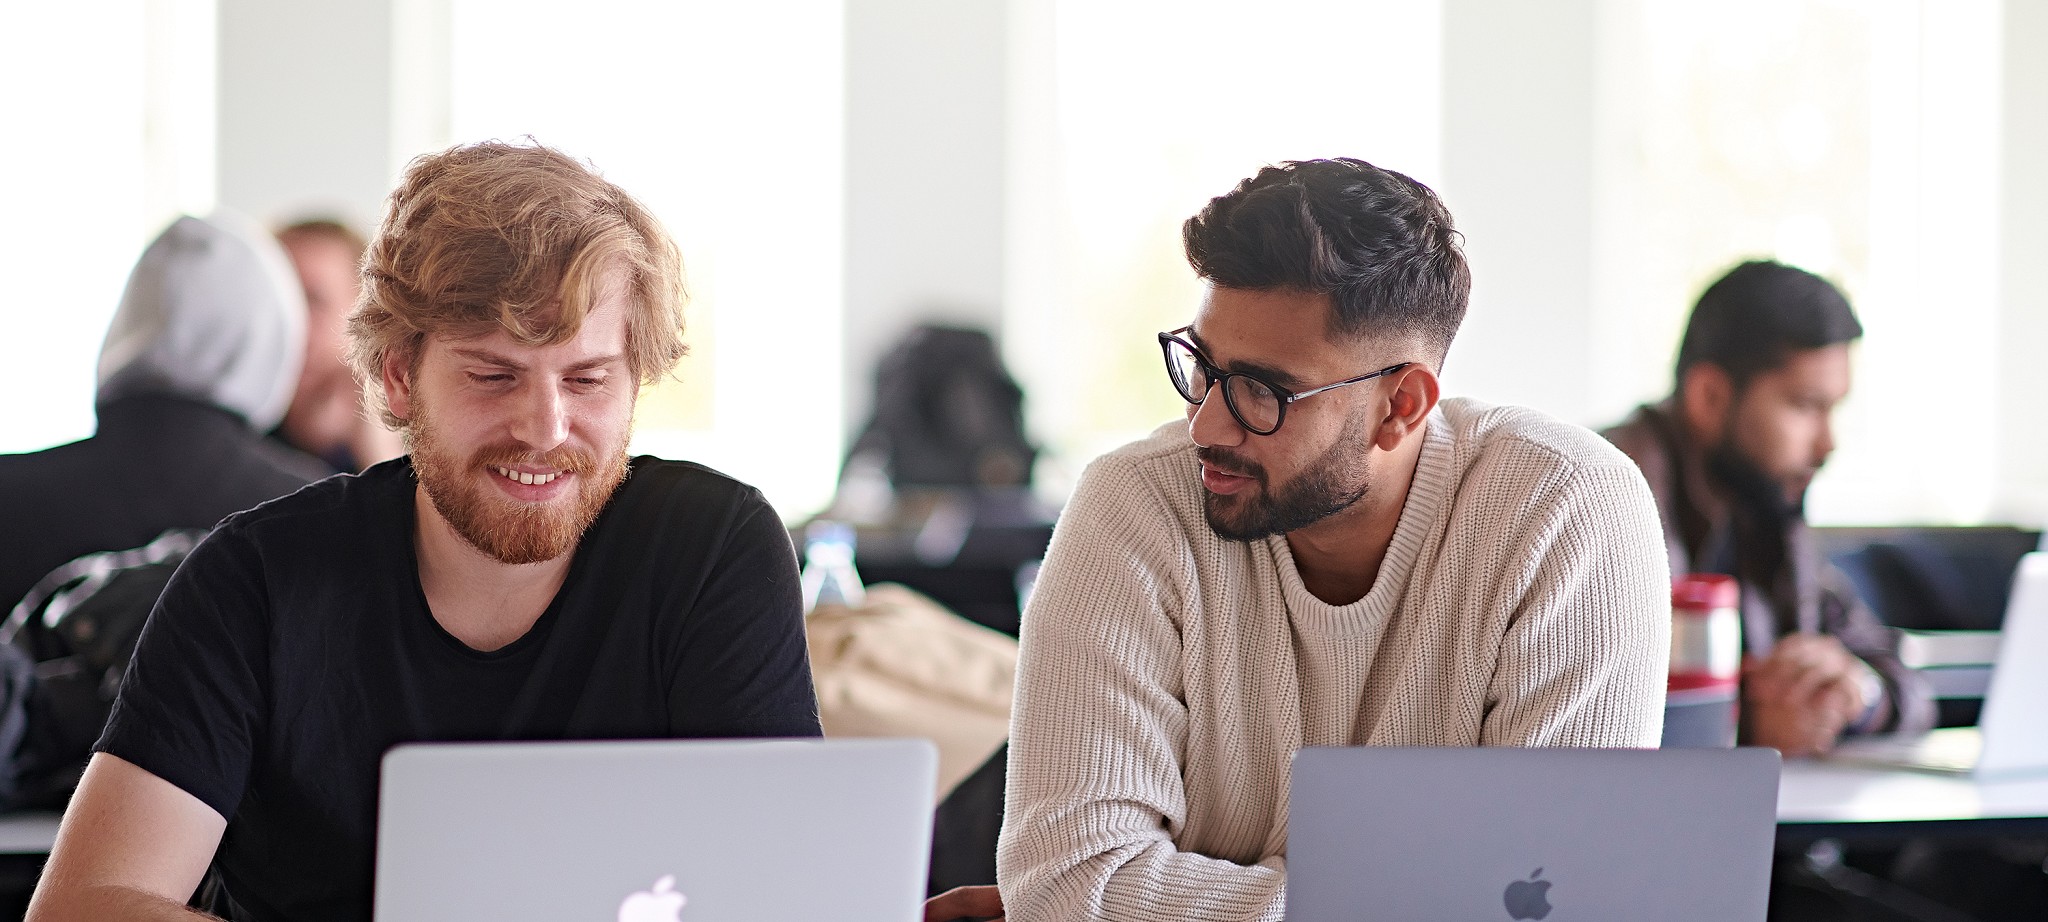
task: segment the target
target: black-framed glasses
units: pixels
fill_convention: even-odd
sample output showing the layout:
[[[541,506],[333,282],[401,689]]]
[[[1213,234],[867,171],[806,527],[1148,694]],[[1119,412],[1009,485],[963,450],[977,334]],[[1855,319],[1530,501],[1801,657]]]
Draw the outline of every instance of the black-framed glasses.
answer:
[[[1412,363],[1403,362],[1355,377],[1300,392],[1293,392],[1243,372],[1225,372],[1210,362],[1197,346],[1182,336],[1193,328],[1189,326],[1158,334],[1169,376],[1180,395],[1193,406],[1203,403],[1212,385],[1221,384],[1226,407],[1240,426],[1255,435],[1269,435],[1277,431],[1284,420],[1286,408],[1292,403],[1324,392],[1391,374]]]

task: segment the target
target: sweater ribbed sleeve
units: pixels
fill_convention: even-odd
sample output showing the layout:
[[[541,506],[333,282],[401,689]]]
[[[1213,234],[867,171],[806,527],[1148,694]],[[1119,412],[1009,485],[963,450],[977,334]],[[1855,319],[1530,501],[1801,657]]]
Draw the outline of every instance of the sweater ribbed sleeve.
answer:
[[[1280,920],[1284,911],[1287,795],[1291,755],[1306,745],[1522,745],[1655,746],[1659,734],[1669,632],[1669,578],[1654,504],[1634,465],[1589,432],[1525,411],[1453,399],[1434,414],[1394,538],[1371,593],[1347,606],[1328,606],[1303,589],[1284,536],[1246,544],[1219,540],[1203,521],[1198,466],[1181,424],[1091,463],[1059,523],[1024,621],[998,876],[1012,922],[1096,920]]]

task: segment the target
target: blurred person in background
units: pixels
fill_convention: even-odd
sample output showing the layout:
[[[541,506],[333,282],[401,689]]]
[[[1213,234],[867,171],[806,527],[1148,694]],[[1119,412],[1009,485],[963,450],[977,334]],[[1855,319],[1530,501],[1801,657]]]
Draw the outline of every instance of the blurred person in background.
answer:
[[[319,461],[262,437],[283,418],[300,370],[307,323],[303,295],[284,252],[264,229],[240,214],[220,213],[208,218],[181,217],[151,243],[133,269],[99,358],[95,435],[83,440],[33,453],[0,456],[0,612],[13,607],[44,574],[86,553],[140,547],[170,528],[210,528],[223,517],[293,491],[330,473]]]
[[[1679,346],[1674,394],[1659,403],[1639,407],[1625,422],[1602,433],[1638,463],[1657,498],[1672,573],[1722,573],[1739,580],[1746,652],[1740,737],[1745,744],[1771,746],[1792,757],[1827,752],[1844,733],[1927,730],[1936,716],[1930,689],[1896,655],[1896,637],[1861,600],[1847,577],[1818,553],[1803,514],[1807,488],[1834,448],[1831,415],[1850,390],[1850,346],[1864,332],[1845,297],[1831,283],[1803,270],[1774,262],[1750,261],[1735,267],[1701,294]]]
[[[365,413],[362,390],[346,360],[346,324],[362,288],[358,271],[367,241],[344,223],[328,219],[310,219],[291,224],[276,234],[301,281],[307,306],[307,356],[287,413],[271,436],[328,463],[335,471],[353,472],[403,453],[397,435],[377,424]]]

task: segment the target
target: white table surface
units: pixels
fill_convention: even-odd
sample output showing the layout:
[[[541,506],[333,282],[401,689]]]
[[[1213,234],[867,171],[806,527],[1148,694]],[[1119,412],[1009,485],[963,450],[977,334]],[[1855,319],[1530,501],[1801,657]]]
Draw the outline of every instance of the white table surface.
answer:
[[[1777,815],[1781,823],[1862,823],[2031,818],[2048,817],[2048,773],[1997,781],[1979,781],[1970,777],[1788,758],[1782,769]]]

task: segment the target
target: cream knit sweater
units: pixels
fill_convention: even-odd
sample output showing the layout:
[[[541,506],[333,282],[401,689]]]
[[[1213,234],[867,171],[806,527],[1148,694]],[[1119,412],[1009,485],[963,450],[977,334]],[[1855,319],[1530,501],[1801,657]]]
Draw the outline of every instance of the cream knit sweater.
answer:
[[[1635,465],[1597,435],[1526,410],[1453,398],[1432,414],[1406,502],[1373,589],[1354,604],[1332,607],[1306,592],[1283,536],[1245,544],[1218,539],[1204,522],[1198,464],[1184,424],[1172,424],[1091,464],[1062,517],[1024,620],[998,875],[1010,922],[1104,920],[1279,920],[1283,915],[1290,757],[1301,746],[1346,745],[1654,747],[1660,735],[1670,616],[1668,564],[1654,502]]]

